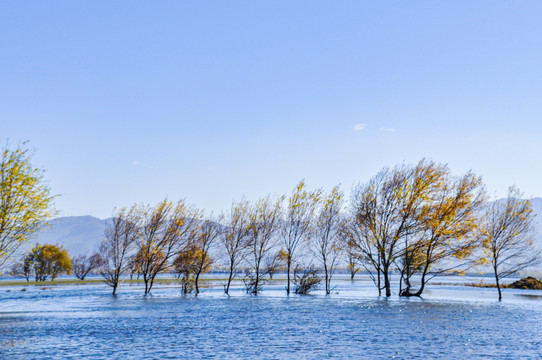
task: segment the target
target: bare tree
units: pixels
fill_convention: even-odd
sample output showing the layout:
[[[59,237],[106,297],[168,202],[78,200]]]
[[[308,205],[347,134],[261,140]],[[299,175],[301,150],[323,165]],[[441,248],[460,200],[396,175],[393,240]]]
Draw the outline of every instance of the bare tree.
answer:
[[[268,196],[259,200],[250,208],[248,228],[248,243],[251,250],[252,260],[251,266],[254,273],[247,283],[247,292],[257,295],[262,285],[261,274],[261,267],[263,258],[268,254],[274,245],[274,237],[279,225],[280,217],[280,209],[282,199],[273,200]]]
[[[379,296],[381,296],[383,288],[381,284],[381,275],[382,271],[381,267],[380,254],[377,241],[372,237],[372,231],[357,219],[357,212],[356,207],[352,207],[352,212],[349,219],[345,219],[341,228],[341,235],[345,243],[349,255],[351,254],[357,258],[359,263],[365,270],[377,288]],[[351,202],[355,205],[355,199]],[[354,196],[359,195],[354,192]]]
[[[275,274],[279,272],[279,271],[284,265],[285,256],[285,252],[283,250],[279,250],[276,254],[266,256],[265,261],[264,268],[264,272],[269,275],[269,278],[272,279]]]
[[[349,239],[344,233],[348,225],[344,220],[341,224],[341,239],[343,243],[343,248],[347,255],[347,269],[350,274],[350,280],[354,280],[355,275],[360,271],[359,262],[359,256],[356,250],[355,251],[355,246],[354,242]]]
[[[191,246],[191,241],[194,237],[198,228],[198,223],[200,215],[198,210],[188,205],[182,200],[174,204],[166,199],[158,204],[154,207],[145,206],[140,209],[142,220],[141,231],[141,235],[137,245],[140,253],[142,262],[141,271],[145,285],[145,294],[149,294],[152,288],[155,279],[158,273],[167,270],[170,260],[179,253]]]
[[[100,255],[97,253],[91,254],[93,255],[88,256],[84,254],[73,258],[72,261],[72,271],[75,276],[80,280],[84,280],[87,275],[92,271],[100,267],[102,261]]]
[[[32,262],[32,257],[28,256],[28,254],[23,256],[22,257],[20,261],[21,262],[14,262],[11,268],[10,275],[15,276],[24,276],[28,283],[32,274],[33,265]]]
[[[317,206],[321,190],[317,190],[309,193],[305,188],[305,183],[303,179],[294,189],[292,194],[288,200],[281,229],[281,235],[283,242],[283,249],[287,255],[286,263],[287,269],[287,294],[290,294],[291,270],[294,258],[300,245],[308,240],[312,228],[314,217],[314,213]]]
[[[100,246],[100,256],[102,260],[102,265],[100,271],[105,283],[113,288],[113,295],[116,295],[116,290],[120,283],[122,274],[125,272],[128,264],[128,255],[133,248],[134,244],[138,238],[140,221],[137,209],[134,205],[131,209],[123,208],[117,211],[111,222],[107,227],[105,231],[105,237]]]
[[[464,260],[479,247],[479,242],[475,234],[478,224],[478,214],[485,201],[485,190],[480,178],[470,172],[458,178],[452,176],[447,166],[430,163],[426,165],[432,168],[430,175],[426,180],[435,184],[426,198],[417,217],[418,226],[417,230],[405,238],[405,245],[398,259],[402,261],[401,272],[406,289],[400,291],[400,296],[420,296],[429,280],[435,276],[451,270],[457,270],[470,265]],[[411,282],[412,276],[417,273],[421,274],[419,288],[412,291]]]
[[[245,200],[238,202],[234,202],[228,215],[224,219],[224,228],[219,238],[222,246],[225,252],[227,265],[229,272],[228,280],[224,288],[225,293],[229,294],[230,285],[234,277],[234,274],[239,264],[245,256],[249,245],[248,240],[248,204]]]
[[[316,256],[322,264],[324,269],[324,278],[326,295],[331,293],[331,279],[338,263],[339,257],[342,253],[342,245],[340,237],[341,223],[341,212],[344,201],[344,195],[336,185],[330,193],[323,196],[318,211],[315,223],[313,241],[314,252]]]
[[[196,236],[195,241],[196,250],[194,258],[193,269],[196,295],[200,292],[198,283],[200,275],[205,272],[209,271],[213,262],[209,252],[212,245],[219,236],[221,231],[221,227],[218,221],[212,219],[206,219],[202,224],[199,231]]]
[[[534,235],[534,217],[530,201],[521,199],[522,193],[515,187],[510,187],[507,198],[502,201],[496,201],[488,206],[482,217],[481,236],[484,249],[493,269],[497,287],[499,300],[502,299],[500,280],[516,273],[521,270],[537,263],[540,257],[540,252],[535,249],[532,242]]]

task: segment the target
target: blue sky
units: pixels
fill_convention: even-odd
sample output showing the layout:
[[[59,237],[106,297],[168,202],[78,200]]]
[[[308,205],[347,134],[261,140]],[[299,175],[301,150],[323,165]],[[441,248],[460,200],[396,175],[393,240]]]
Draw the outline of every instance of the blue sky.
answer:
[[[515,184],[528,196],[541,196],[542,160],[542,35],[542,2],[467,1],[457,2],[272,1],[144,2],[12,2],[0,4],[0,140],[13,143],[27,139],[37,151],[35,162],[47,170],[46,176],[54,192],[62,195],[56,202],[61,215],[111,216],[113,208],[138,202],[154,203],[164,198],[184,198],[209,212],[227,210],[233,199],[255,199],[268,193],[285,194],[303,177],[310,187],[330,188],[339,182],[347,193],[356,181],[366,181],[383,167],[415,162],[424,157],[448,164],[457,175],[471,169],[482,176],[490,193],[502,196],[509,185]]]

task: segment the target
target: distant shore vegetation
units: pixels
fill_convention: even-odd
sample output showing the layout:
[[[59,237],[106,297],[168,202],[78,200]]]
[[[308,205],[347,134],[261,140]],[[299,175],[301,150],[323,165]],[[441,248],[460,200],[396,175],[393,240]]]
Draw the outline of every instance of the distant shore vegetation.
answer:
[[[502,280],[537,263],[541,254],[533,247],[534,217],[530,203],[515,186],[510,188],[506,199],[490,202],[481,178],[472,172],[454,176],[447,165],[424,159],[415,164],[405,164],[383,169],[368,181],[354,186],[348,200],[338,185],[330,189],[310,189],[302,179],[287,196],[267,195],[255,201],[234,200],[230,209],[216,216],[206,216],[204,211],[184,200],[172,201],[167,198],[155,205],[139,204],[114,209],[113,221],[107,226],[98,252],[71,258],[63,248],[50,244],[39,244],[19,259],[14,257],[19,246],[39,230],[39,226],[53,215],[52,204],[54,198],[43,179],[43,171],[32,166],[32,153],[23,142],[12,151],[7,147],[2,151],[0,194],[0,265],[12,261],[12,274],[41,281],[72,273],[82,281],[90,273],[99,273],[115,294],[123,282],[134,277],[143,281],[145,294],[150,294],[158,274],[173,273],[179,282],[183,293],[200,293],[200,275],[220,266],[227,273],[223,291],[228,294],[233,280],[241,276],[247,293],[257,295],[278,271],[286,273],[286,293],[305,294],[319,286],[331,295],[333,278],[339,266],[346,266],[352,280],[360,269],[367,273],[381,296],[392,296],[391,273],[396,272],[400,278],[397,292],[401,297],[421,296],[433,277],[452,272],[459,273],[481,266],[492,270],[500,301]],[[239,268],[247,269],[239,276]]]

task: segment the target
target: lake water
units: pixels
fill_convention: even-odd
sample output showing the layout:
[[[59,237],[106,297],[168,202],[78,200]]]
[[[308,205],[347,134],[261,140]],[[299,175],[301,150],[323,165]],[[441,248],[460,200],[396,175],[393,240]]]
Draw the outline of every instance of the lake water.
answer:
[[[423,299],[378,298],[373,285],[367,278],[353,282],[345,279],[336,281],[334,295],[326,296],[320,292],[306,296],[286,296],[283,283],[268,285],[258,297],[244,294],[241,283],[237,283],[230,296],[225,296],[219,282],[206,289],[198,296],[182,296],[177,285],[155,285],[152,296],[144,296],[141,285],[121,286],[116,297],[111,296],[109,287],[101,284],[84,285],[26,286],[0,287],[0,358],[4,359],[144,359],[214,358],[221,359],[256,358],[267,359],[334,359],[443,358],[449,359],[482,358],[493,359],[542,358],[542,292],[504,289],[504,301],[496,302],[496,290],[466,287],[462,285],[431,285]],[[444,278],[438,282],[453,284],[478,281],[466,278]]]

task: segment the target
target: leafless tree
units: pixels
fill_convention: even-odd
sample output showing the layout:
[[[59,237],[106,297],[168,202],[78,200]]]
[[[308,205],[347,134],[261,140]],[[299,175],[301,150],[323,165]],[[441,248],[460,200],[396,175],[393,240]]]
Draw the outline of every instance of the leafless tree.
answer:
[[[360,271],[359,262],[359,256],[355,248],[355,244],[345,235],[344,231],[347,230],[348,225],[346,221],[341,222],[340,234],[342,242],[342,246],[347,256],[347,269],[350,274],[350,280],[354,280],[355,275]]]
[[[381,284],[381,275],[382,273],[380,257],[381,252],[379,251],[378,244],[374,239],[372,235],[373,232],[361,222],[358,221],[355,207],[353,207],[350,218],[345,220],[341,229],[341,235],[348,251],[348,253],[357,258],[359,265],[363,267],[377,288],[379,296],[381,296],[383,288]],[[354,193],[354,196],[358,195]]]
[[[196,248],[193,265],[194,281],[196,294],[200,293],[198,283],[201,274],[210,270],[213,260],[210,255],[210,248],[215,241],[219,236],[222,230],[219,221],[216,221],[211,218],[204,220],[195,238],[195,244]]]
[[[158,273],[167,270],[170,260],[175,256],[192,245],[192,241],[198,229],[198,223],[200,215],[198,210],[188,205],[182,200],[174,204],[166,199],[158,204],[154,207],[146,206],[141,207],[140,211],[142,222],[139,241],[137,243],[141,257],[141,272],[145,285],[145,294],[149,294],[152,288],[155,279]]]
[[[303,179],[294,189],[292,194],[288,200],[281,229],[281,235],[283,242],[283,249],[287,255],[286,263],[287,271],[287,294],[290,294],[291,270],[294,258],[296,255],[300,245],[307,242],[311,231],[314,219],[314,215],[318,202],[322,190],[318,190],[310,192],[305,189],[305,183]]]
[[[257,295],[262,286],[261,273],[262,260],[270,251],[274,245],[275,234],[278,228],[280,217],[280,209],[282,199],[274,200],[268,196],[257,201],[249,210],[248,237],[248,243],[251,250],[252,259],[251,264],[253,275],[249,275],[251,281],[247,282],[247,292]]]
[[[105,283],[113,288],[113,294],[114,296],[121,281],[121,277],[126,270],[128,263],[128,256],[138,238],[140,221],[136,206],[129,209],[123,208],[117,211],[111,222],[106,228],[104,240],[100,243],[100,256],[102,260],[102,264],[100,271]]]
[[[316,257],[321,262],[324,269],[324,278],[326,295],[331,293],[331,280],[340,256],[343,253],[342,244],[340,236],[342,217],[341,213],[344,201],[344,195],[336,185],[329,194],[322,196],[316,218],[312,243]]]
[[[248,239],[248,225],[249,219],[248,214],[249,204],[245,200],[238,202],[234,202],[228,215],[224,217],[223,230],[220,235],[219,239],[226,256],[226,261],[229,273],[228,280],[224,287],[225,294],[229,294],[230,285],[234,277],[234,274],[238,266],[246,255],[249,244]]]
[[[101,265],[102,259],[98,253],[95,253],[89,256],[84,254],[73,258],[72,261],[72,271],[75,276],[80,280],[84,280],[87,275],[92,271],[99,268]]]
[[[282,267],[284,266],[285,252],[281,250],[274,254],[275,255],[270,254],[265,258],[264,271],[267,275],[268,274],[270,279],[272,279],[275,274],[279,272]]]
[[[530,201],[521,199],[522,195],[516,187],[510,187],[507,198],[502,201],[496,201],[488,206],[482,217],[481,233],[483,246],[489,261],[493,269],[497,287],[499,300],[502,299],[500,280],[516,273],[538,262],[540,258],[540,252],[535,249],[532,241],[534,237],[534,217]]]

